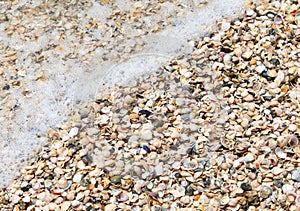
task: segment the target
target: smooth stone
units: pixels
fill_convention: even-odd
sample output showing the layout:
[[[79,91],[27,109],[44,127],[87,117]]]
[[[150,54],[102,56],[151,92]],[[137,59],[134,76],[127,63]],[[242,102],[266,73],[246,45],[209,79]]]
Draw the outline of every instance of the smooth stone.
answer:
[[[158,177],[159,176],[163,174],[163,166],[161,162],[160,164],[158,164],[155,168],[155,173]]]
[[[151,140],[153,137],[152,132],[149,130],[145,130],[147,131],[142,131],[141,135],[141,139],[146,140]]]
[[[291,171],[291,177],[293,181],[300,182],[300,173],[298,169],[295,169]]]
[[[188,196],[184,196],[180,198],[180,202],[184,204],[186,204],[190,203],[190,197]]]

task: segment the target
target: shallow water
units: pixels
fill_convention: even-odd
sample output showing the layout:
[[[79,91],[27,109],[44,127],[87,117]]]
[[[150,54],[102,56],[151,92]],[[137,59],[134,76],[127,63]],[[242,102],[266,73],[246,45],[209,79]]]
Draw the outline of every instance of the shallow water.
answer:
[[[38,64],[32,59],[26,59],[36,52],[43,50],[56,39],[57,33],[44,32],[36,42],[24,42],[17,37],[11,38],[4,32],[5,24],[0,24],[0,42],[4,45],[16,50],[18,58],[17,67],[26,70],[26,75],[22,82],[24,87],[31,91],[30,95],[24,98],[20,90],[11,93],[11,98],[21,105],[22,109],[18,111],[9,119],[2,119],[2,126],[0,146],[2,150],[0,156],[0,186],[8,184],[19,167],[17,166],[22,163],[47,141],[47,128],[51,126],[60,126],[68,119],[68,115],[79,101],[92,100],[100,87],[110,87],[114,84],[126,84],[135,81],[135,77],[145,73],[158,70],[160,66],[178,55],[191,53],[194,39],[212,30],[216,20],[224,16],[229,17],[240,12],[244,2],[235,0],[226,1],[216,0],[197,8],[197,1],[190,1],[186,9],[186,13],[178,18],[172,18],[173,26],[168,26],[162,31],[149,34],[140,38],[139,42],[145,42],[144,48],[132,54],[124,54],[124,58],[102,61],[98,59],[105,53],[100,49],[90,56],[84,44],[76,47],[79,54],[85,54],[89,63],[76,58],[69,60],[61,59],[73,50],[76,38],[72,35],[57,43],[64,47],[62,51],[54,50],[46,56],[47,60]],[[94,2],[94,7],[85,11],[80,15],[88,14],[87,18],[92,17],[104,22],[111,12],[110,8]],[[35,79],[38,70],[45,74],[46,80],[42,83]],[[122,1],[115,1],[124,10],[131,7]],[[173,12],[170,8],[166,7],[165,11]],[[153,19],[165,18],[156,15]],[[20,1],[19,6],[26,4]],[[36,6],[41,2],[35,1]],[[124,44],[130,45],[130,42]]]

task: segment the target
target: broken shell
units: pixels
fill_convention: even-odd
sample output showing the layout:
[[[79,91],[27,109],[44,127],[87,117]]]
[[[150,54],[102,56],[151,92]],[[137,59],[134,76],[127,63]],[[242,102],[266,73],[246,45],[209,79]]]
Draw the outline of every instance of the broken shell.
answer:
[[[132,185],[133,183],[131,179],[123,179],[122,181],[121,179],[122,188],[125,189],[129,189]]]
[[[225,148],[231,150],[234,148],[234,141],[233,140],[225,139],[227,138],[221,140],[221,145]]]
[[[287,157],[287,155],[282,149],[277,147],[275,150],[275,153],[278,157],[283,159]]]
[[[230,200],[229,196],[225,195],[227,196],[223,196],[221,199],[220,203],[223,207],[224,206],[228,204]]]
[[[247,151],[250,146],[250,143],[249,142],[245,140],[246,141],[238,141],[236,142],[234,147],[237,153],[243,153]]]

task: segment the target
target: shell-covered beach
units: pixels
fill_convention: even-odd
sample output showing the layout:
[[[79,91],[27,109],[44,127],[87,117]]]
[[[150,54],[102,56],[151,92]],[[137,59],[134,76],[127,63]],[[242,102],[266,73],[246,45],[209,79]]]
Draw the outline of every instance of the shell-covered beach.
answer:
[[[300,204],[300,145],[299,141],[300,135],[300,45],[300,2],[293,0],[284,1],[266,1],[248,2],[237,17],[219,19],[213,31],[188,41],[193,50],[171,56],[153,71],[138,76],[128,81],[109,84],[110,88],[99,85],[93,100],[80,100],[72,109],[62,124],[45,129],[47,142],[40,147],[11,183],[2,188],[0,192],[0,210],[202,210],[299,210]],[[131,13],[142,20],[146,13],[141,9]],[[206,6],[205,2],[192,1],[199,6]],[[179,3],[169,1],[180,9],[175,10],[181,12]],[[154,27],[163,27],[162,23],[153,23]],[[166,1],[159,1],[155,6],[164,5]],[[14,61],[13,54],[6,62]],[[66,52],[65,56],[79,56]],[[42,75],[36,80],[45,80]],[[111,4],[108,0],[101,4]],[[65,51],[56,46],[58,51]],[[133,49],[139,48],[137,43]]]

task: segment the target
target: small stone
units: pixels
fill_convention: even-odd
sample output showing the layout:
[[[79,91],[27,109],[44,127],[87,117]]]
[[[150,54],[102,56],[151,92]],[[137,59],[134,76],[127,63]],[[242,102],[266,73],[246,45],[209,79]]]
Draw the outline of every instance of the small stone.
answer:
[[[243,58],[247,60],[250,59],[251,55],[252,57],[253,52],[251,51],[247,51],[243,53],[242,56]]]
[[[286,194],[294,191],[294,187],[293,186],[288,184],[284,184],[282,187],[283,194],[284,192]]]
[[[68,193],[66,197],[69,201],[70,201],[74,200],[75,196],[75,191],[72,191],[68,192]]]
[[[73,177],[73,182],[75,183],[79,183],[80,182],[82,178],[82,174],[80,172],[76,173]]]
[[[61,203],[60,208],[61,211],[67,211],[71,205],[71,202],[69,201],[63,201],[65,202]]]
[[[253,154],[249,153],[244,157],[244,161],[247,163],[254,161],[254,157]]]
[[[241,187],[244,191],[251,191],[252,189],[251,185],[247,183],[243,183],[242,182]]]
[[[112,176],[110,179],[110,181],[114,184],[120,184],[122,179],[122,176],[118,175],[114,175],[116,176]]]
[[[231,25],[230,26],[230,22],[223,22],[221,28],[224,32],[225,31],[229,30]]]
[[[65,202],[61,203],[60,208],[61,211],[67,211],[71,205],[71,202],[67,201],[63,201]]]
[[[75,200],[71,202],[71,206],[74,207],[75,207],[79,206],[80,202],[76,200]]]
[[[43,192],[37,195],[37,197],[38,199],[47,203],[49,203],[53,200],[53,196],[47,191],[45,192]]]
[[[245,97],[245,100],[248,102],[252,102],[254,99],[253,95],[249,94]]]
[[[21,198],[17,195],[14,194],[11,198],[11,202],[14,204],[20,203],[19,202]]]
[[[160,164],[158,164],[155,168],[155,173],[158,177],[159,176],[163,174],[163,166],[161,162]]]
[[[264,72],[267,72],[267,70],[265,66],[263,65],[259,65],[254,69],[260,74]]]
[[[278,175],[282,173],[284,171],[279,167],[274,167],[273,169],[273,173],[274,175]]]
[[[180,198],[180,202],[184,204],[189,204],[190,202],[190,197],[188,196],[184,196]]]
[[[79,128],[75,127],[73,129],[72,127],[69,133],[69,136],[73,138],[74,137],[78,134],[79,130]]]
[[[290,124],[288,128],[290,130],[288,131],[295,132],[297,129],[297,125],[293,124]]]
[[[144,130],[146,131],[142,131],[141,135],[141,139],[146,140],[151,140],[153,138],[152,133],[150,130]]]
[[[185,103],[185,99],[183,98],[176,98],[176,104],[179,106],[183,106]]]
[[[114,204],[108,204],[110,205],[106,205],[104,209],[104,211],[112,211],[116,210],[117,206]]]
[[[292,180],[296,182],[300,182],[300,173],[298,169],[295,169],[291,171],[291,176]]]
[[[249,8],[249,9],[246,10],[246,14],[247,16],[251,16],[255,14],[254,10],[253,10]]]
[[[87,131],[87,135],[90,136],[97,135],[95,134],[99,133],[99,129],[95,128],[88,128]]]
[[[68,185],[68,180],[66,178],[62,177],[57,183],[58,187],[62,189],[66,188]]]
[[[25,195],[22,200],[23,202],[28,203],[32,200],[31,199],[29,195]]]

